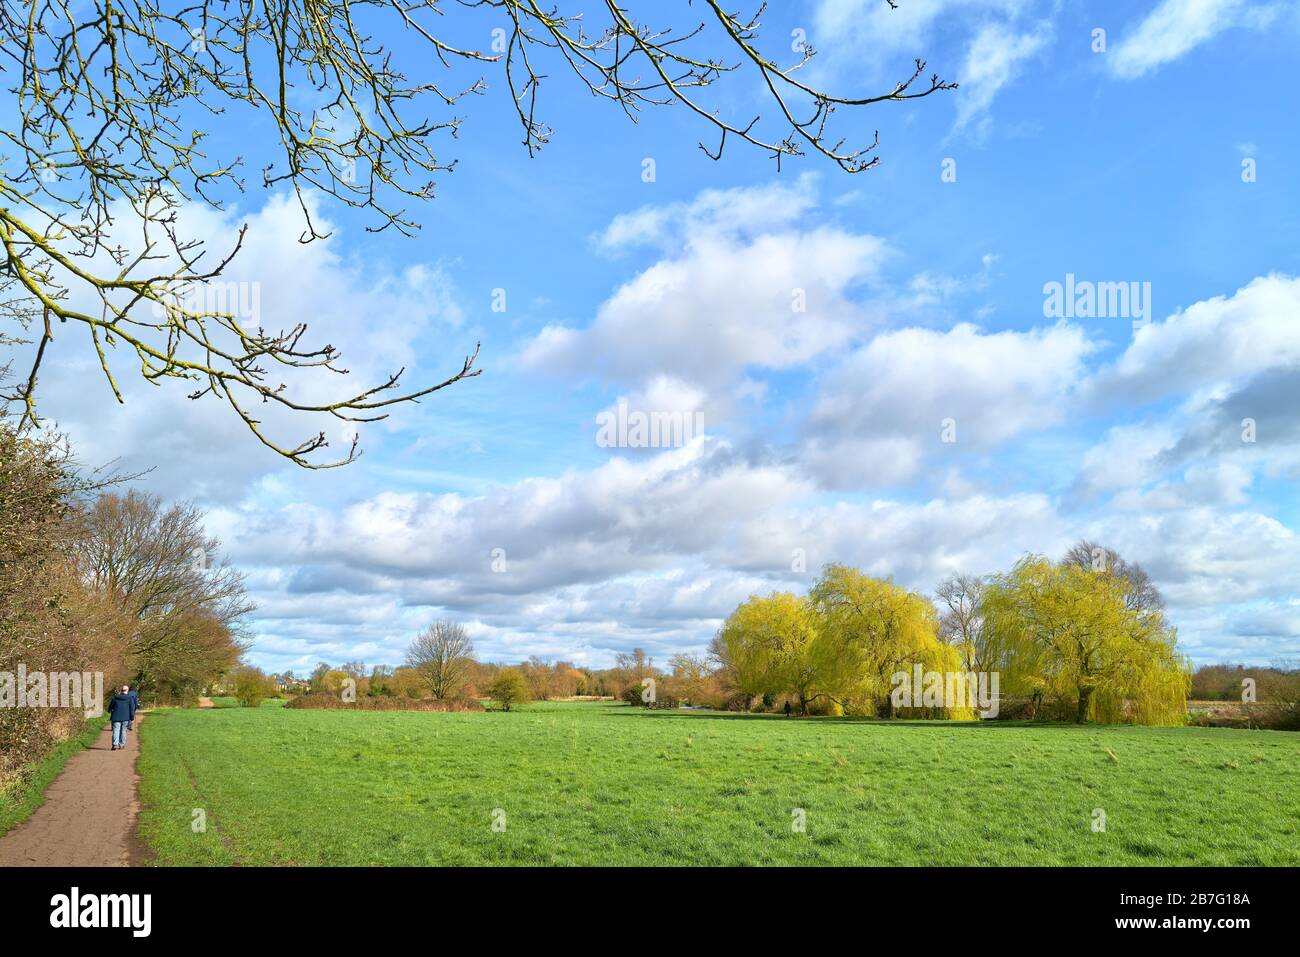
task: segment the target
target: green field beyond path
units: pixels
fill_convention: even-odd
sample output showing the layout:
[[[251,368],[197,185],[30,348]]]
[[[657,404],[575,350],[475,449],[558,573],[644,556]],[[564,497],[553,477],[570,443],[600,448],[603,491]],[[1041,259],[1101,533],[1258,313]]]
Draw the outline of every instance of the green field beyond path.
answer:
[[[702,712],[650,712],[617,703],[535,704],[518,713],[440,713],[288,710],[281,707],[157,711],[143,725],[141,834],[160,864],[454,865],[545,864],[587,865],[1048,865],[1299,865],[1300,861],[1300,734],[1191,728],[1090,727],[1017,723],[887,722]],[[193,832],[194,808],[206,811],[207,833]],[[806,831],[793,830],[794,808],[806,811]],[[1106,833],[1092,829],[1097,807],[1106,814]],[[492,830],[494,808],[505,812],[505,831]]]

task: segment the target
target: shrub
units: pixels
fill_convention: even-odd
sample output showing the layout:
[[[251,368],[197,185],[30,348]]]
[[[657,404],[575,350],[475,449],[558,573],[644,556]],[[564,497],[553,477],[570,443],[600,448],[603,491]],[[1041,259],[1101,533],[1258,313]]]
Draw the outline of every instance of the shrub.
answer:
[[[275,695],[277,691],[274,681],[258,668],[248,665],[239,665],[230,673],[230,680],[233,687],[234,696],[242,707],[255,707],[264,699]]]
[[[653,708],[675,708],[681,705],[682,700],[675,690],[670,679],[655,679],[653,700],[647,700],[649,689],[638,682],[623,689],[620,696],[622,700],[633,706]]]
[[[1295,701],[1288,703],[1277,703],[1264,706],[1264,711],[1258,726],[1268,729],[1288,731],[1300,731],[1300,701]]]
[[[507,668],[500,671],[488,689],[489,696],[494,699],[503,711],[510,711],[514,706],[531,700],[531,689],[526,679],[518,669],[512,668]]]
[[[660,685],[656,687],[655,699],[644,703],[647,707],[661,709],[672,709],[680,707],[687,703],[684,699],[678,696],[671,687],[666,688]]]
[[[1274,668],[1260,676],[1258,692],[1259,704],[1251,707],[1252,716],[1256,718],[1259,726],[1275,730],[1300,730],[1300,670],[1293,669],[1286,671]]]

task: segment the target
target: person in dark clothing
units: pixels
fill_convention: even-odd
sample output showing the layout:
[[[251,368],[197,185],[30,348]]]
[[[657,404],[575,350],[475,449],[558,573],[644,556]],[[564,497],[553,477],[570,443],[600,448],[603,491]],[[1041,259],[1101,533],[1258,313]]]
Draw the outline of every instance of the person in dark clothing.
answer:
[[[133,703],[129,693],[129,687],[124,685],[119,692],[112,697],[109,704],[109,716],[112,727],[112,750],[117,750],[125,748],[125,737],[126,727],[133,717],[134,713]]]
[[[787,699],[784,706],[784,713],[786,717],[790,717],[792,709],[790,703]]]
[[[127,723],[127,731],[133,730],[133,723],[136,711],[139,709],[139,693],[127,686],[129,696],[132,700],[131,711],[131,716]]]

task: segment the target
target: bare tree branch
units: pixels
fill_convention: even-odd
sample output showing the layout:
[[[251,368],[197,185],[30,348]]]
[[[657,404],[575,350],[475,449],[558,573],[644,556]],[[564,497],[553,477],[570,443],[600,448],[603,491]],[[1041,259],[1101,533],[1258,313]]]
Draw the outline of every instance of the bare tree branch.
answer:
[[[955,87],[932,74],[928,86],[913,86],[926,68],[919,58],[912,74],[881,94],[845,98],[819,90],[794,76],[815,54],[805,45],[798,61],[784,68],[757,48],[763,6],[747,18],[705,0],[706,18],[683,31],[638,19],[616,0],[600,0],[603,21],[588,33],[584,17],[530,0],[458,0],[449,6],[467,19],[476,11],[496,34],[489,53],[445,41],[448,0],[191,0],[166,11],[158,0],[0,1],[0,71],[8,81],[16,121],[0,133],[5,152],[0,169],[0,320],[24,330],[42,324],[29,375],[3,398],[19,406],[25,422],[36,423],[38,376],[58,327],[71,321],[86,330],[116,401],[124,401],[109,357],[126,355],[147,382],[188,381],[193,399],[212,396],[226,403],[262,444],[299,465],[320,469],[354,461],[357,440],[341,459],[319,461],[328,443],[323,431],[294,444],[272,439],[255,409],[259,402],[354,423],[383,419],[394,405],[411,402],[478,374],[476,348],[451,375],[433,385],[404,390],[400,371],[379,384],[323,404],[292,398],[287,370],[320,369],[346,375],[334,346],[308,346],[300,317],[287,317],[270,329],[193,292],[210,292],[242,245],[244,230],[221,259],[212,262],[199,241],[181,235],[177,213],[189,202],[221,208],[223,198],[244,189],[241,158],[217,159],[208,153],[206,124],[257,119],[271,130],[278,160],[262,168],[262,185],[291,189],[304,217],[303,243],[322,238],[309,196],[325,196],[371,215],[367,230],[413,234],[419,226],[406,207],[433,197],[435,177],[456,167],[434,148],[460,131],[462,101],[487,91],[486,69],[501,69],[530,156],[547,143],[553,132],[539,117],[539,94],[548,61],[562,67],[596,98],[611,101],[634,122],[643,108],[680,103],[718,131],[718,146],[700,148],[718,160],[730,138],[767,150],[776,160],[816,152],[852,174],[877,166],[879,137],[852,147],[830,133],[834,111],[918,98]],[[742,68],[756,71],[775,106],[775,119],[729,120],[703,99],[708,86]],[[419,67],[438,76],[420,81],[407,76],[391,38],[399,34],[430,55]],[[646,4],[647,16],[661,16],[663,4]]]

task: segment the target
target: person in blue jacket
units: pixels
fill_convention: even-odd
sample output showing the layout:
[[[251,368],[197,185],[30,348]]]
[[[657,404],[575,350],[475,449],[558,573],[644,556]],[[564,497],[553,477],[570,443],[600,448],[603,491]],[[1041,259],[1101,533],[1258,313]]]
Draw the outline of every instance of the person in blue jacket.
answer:
[[[128,694],[132,700],[131,711],[131,715],[126,727],[128,731],[133,730],[133,723],[136,712],[139,710],[139,695],[137,691],[127,686]]]
[[[133,719],[134,709],[128,686],[123,685],[119,693],[112,697],[109,704],[109,716],[112,727],[112,750],[117,750],[125,748],[125,735],[127,724]]]

